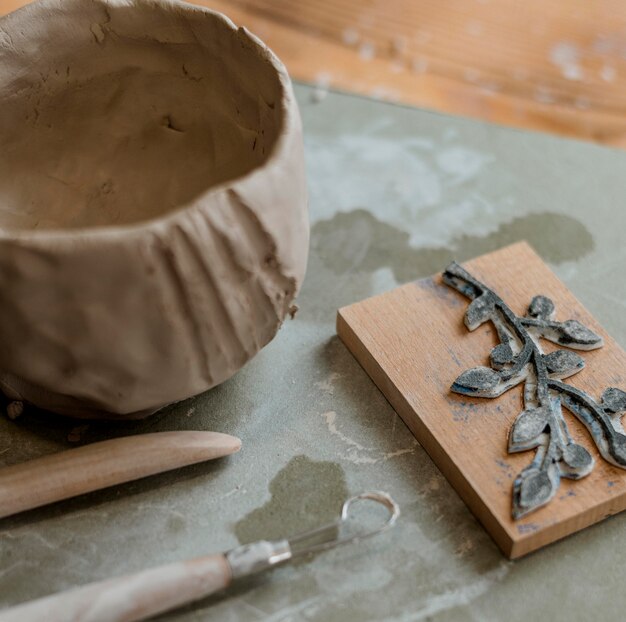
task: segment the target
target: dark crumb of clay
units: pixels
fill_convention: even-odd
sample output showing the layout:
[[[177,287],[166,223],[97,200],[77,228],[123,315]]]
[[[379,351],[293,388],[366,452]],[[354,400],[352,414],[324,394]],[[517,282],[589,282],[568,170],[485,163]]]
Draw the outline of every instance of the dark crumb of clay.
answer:
[[[294,319],[299,310],[299,306],[295,304],[294,304],[289,308],[288,312],[292,320]]]
[[[87,425],[83,425],[72,428],[68,434],[67,438],[68,442],[76,443],[81,441],[84,434],[90,426]]]
[[[8,404],[6,409],[6,413],[9,419],[13,420],[17,418],[23,414],[24,410],[24,403],[21,401],[13,401]]]

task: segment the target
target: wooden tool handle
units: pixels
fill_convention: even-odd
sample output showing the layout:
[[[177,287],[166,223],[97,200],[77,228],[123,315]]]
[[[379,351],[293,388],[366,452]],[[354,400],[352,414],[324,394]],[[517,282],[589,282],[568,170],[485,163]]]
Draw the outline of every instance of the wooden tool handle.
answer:
[[[118,622],[128,622],[143,620],[187,603],[198,600],[228,586],[232,579],[229,565],[223,553],[187,561],[173,563],[133,574],[89,584],[79,588],[53,595],[18,606],[0,613],[0,622]]]
[[[0,469],[0,518],[19,512],[78,495],[147,476],[234,453],[240,449],[241,441],[233,436],[212,432],[178,431],[145,434],[104,441],[65,451]]]

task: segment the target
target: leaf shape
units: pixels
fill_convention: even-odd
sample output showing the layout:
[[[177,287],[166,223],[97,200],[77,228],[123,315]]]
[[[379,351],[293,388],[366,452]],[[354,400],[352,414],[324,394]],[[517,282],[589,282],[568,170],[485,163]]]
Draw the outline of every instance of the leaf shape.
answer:
[[[548,372],[558,378],[564,378],[576,373],[585,367],[585,361],[581,356],[573,352],[564,350],[558,350],[542,356]]]
[[[609,461],[618,466],[626,469],[626,435],[616,432],[609,435],[609,454],[611,458]]]
[[[533,298],[528,309],[528,316],[539,319],[548,320],[553,316],[555,309],[553,301],[549,298],[542,295],[538,295]]]
[[[598,335],[576,320],[568,320],[559,325],[559,333],[558,343],[566,346],[583,349],[591,349],[599,347],[603,344],[603,339]]]
[[[510,345],[502,343],[493,348],[490,354],[490,358],[491,362],[494,367],[499,368],[508,363],[512,362],[514,358],[514,355]]]
[[[490,319],[494,306],[492,298],[486,294],[482,294],[470,303],[466,311],[464,320],[467,327],[471,332]]]
[[[604,409],[612,413],[618,413],[626,410],[626,392],[620,389],[614,387],[610,387],[605,390],[602,395],[602,405]]]
[[[590,453],[581,445],[574,443],[570,443],[563,448],[562,457],[563,462],[567,467],[564,474],[569,477],[575,479],[579,479],[589,474],[593,468],[594,464],[594,460]]]
[[[535,508],[546,503],[554,494],[556,490],[554,484],[547,471],[543,470],[535,470],[529,472],[522,480],[520,488],[519,499],[519,505],[527,510]]]
[[[549,422],[550,414],[550,410],[543,408],[525,409],[520,413],[515,421],[511,430],[509,449],[511,451],[520,451],[528,449],[536,445],[539,436],[542,434]]]
[[[451,388],[451,390],[457,393],[469,395],[490,397],[498,395],[496,390],[500,383],[500,377],[498,373],[490,368],[481,366],[470,369],[464,372],[456,379]]]

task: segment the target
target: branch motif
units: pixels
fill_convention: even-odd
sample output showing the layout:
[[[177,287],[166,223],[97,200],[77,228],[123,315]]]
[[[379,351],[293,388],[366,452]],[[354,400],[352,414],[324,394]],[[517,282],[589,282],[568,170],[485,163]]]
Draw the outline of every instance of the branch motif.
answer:
[[[443,273],[444,282],[471,300],[465,314],[464,323],[471,332],[489,320],[495,327],[500,342],[491,350],[489,367],[476,367],[463,372],[450,387],[453,392],[474,397],[494,398],[522,383],[524,408],[510,429],[508,450],[512,453],[536,449],[534,459],[518,476],[514,482],[512,514],[517,519],[549,502],[557,492],[561,478],[580,479],[592,472],[595,461],[586,449],[573,441],[563,414],[563,406],[585,425],[603,458],[614,465],[626,469],[626,436],[620,419],[626,410],[626,391],[612,387],[605,390],[599,403],[587,394],[561,381],[585,368],[585,360],[572,350],[557,350],[545,355],[541,348],[541,338],[575,350],[591,350],[603,346],[602,338],[576,320],[555,321],[555,308],[551,299],[540,295],[532,299],[525,317],[519,317],[491,290],[474,278],[454,261]]]

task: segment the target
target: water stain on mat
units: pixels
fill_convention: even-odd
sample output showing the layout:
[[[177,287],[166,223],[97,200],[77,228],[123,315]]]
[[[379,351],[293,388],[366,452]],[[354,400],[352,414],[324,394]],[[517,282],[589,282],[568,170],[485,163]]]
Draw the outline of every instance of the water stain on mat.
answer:
[[[338,213],[332,218],[315,224],[312,231],[312,247],[325,265],[338,275],[352,271],[371,272],[383,267],[391,267],[397,282],[407,282],[439,272],[453,259],[463,261],[522,240],[527,240],[543,259],[554,264],[579,259],[594,249],[593,237],[581,222],[567,215],[548,212],[523,216],[501,225],[495,232],[484,236],[464,235],[453,239],[448,247],[414,248],[410,246],[408,233],[379,220],[366,210],[358,209],[345,213]]]
[[[314,461],[303,455],[293,458],[284,468],[279,471],[270,484],[269,489],[272,496],[268,502],[248,514],[235,524],[234,531],[240,543],[246,543],[260,539],[281,539],[322,525],[333,520],[339,516],[342,504],[349,496],[343,469],[336,463],[328,461]]]

